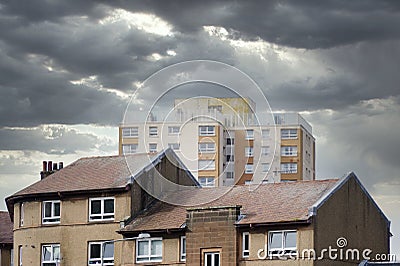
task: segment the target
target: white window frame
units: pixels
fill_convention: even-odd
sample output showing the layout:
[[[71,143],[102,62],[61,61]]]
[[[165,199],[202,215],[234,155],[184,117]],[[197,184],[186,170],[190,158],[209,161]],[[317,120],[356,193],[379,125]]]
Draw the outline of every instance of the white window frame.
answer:
[[[179,135],[180,131],[180,127],[178,126],[168,126],[168,135]]]
[[[98,265],[102,263],[103,260],[103,266],[113,266],[114,264],[114,251],[115,253],[114,247],[114,243],[108,243],[100,241],[96,241],[92,242],[88,242],[88,266],[94,265]],[[100,257],[98,258],[91,258],[91,246],[93,245],[100,245]],[[113,247],[113,256],[111,257],[104,257],[105,255],[103,254],[105,250],[104,244],[108,245],[112,245]]]
[[[270,164],[268,163],[263,163],[261,164],[262,168],[262,172],[264,173],[268,172],[269,168],[270,168]]]
[[[201,186],[204,187],[215,187],[215,177],[207,176],[202,176],[198,177],[198,180]],[[202,180],[205,180],[205,182],[200,181]],[[213,181],[210,181],[211,180]]]
[[[199,136],[215,136],[215,126],[211,125],[201,125],[203,126],[199,126]]]
[[[149,137],[157,137],[158,135],[158,127],[156,126],[149,126]]]
[[[281,156],[296,156],[298,155],[298,151],[297,146],[281,146]]]
[[[215,153],[216,149],[216,146],[214,142],[202,142],[198,143],[198,152],[201,153]]]
[[[246,132],[245,139],[248,140],[254,140],[254,131],[253,129],[250,129],[246,130]]]
[[[246,147],[245,148],[245,157],[253,157],[254,155],[254,147],[252,146],[248,146]]]
[[[54,266],[57,266],[61,260],[61,255],[60,244],[58,243],[56,244],[43,244],[41,248],[41,264],[42,266],[44,265],[48,266],[50,264],[54,264]],[[50,247],[51,249],[51,254],[50,252],[51,259],[46,261],[44,259],[45,253],[45,249],[46,247]],[[55,258],[54,255],[55,252],[54,251],[55,248],[58,248],[59,251],[58,256],[59,254],[59,258]]]
[[[136,248],[135,259],[136,263],[140,263],[157,262],[162,262],[163,252],[162,253],[163,247],[163,243],[162,238],[158,238],[160,237],[156,238],[136,239]],[[161,254],[157,254],[153,255],[151,253],[151,245],[152,241],[161,241]],[[139,256],[138,254],[139,242],[148,242],[148,254]],[[146,259],[147,257],[147,260],[137,260],[142,258]],[[161,259],[158,258],[161,257]]]
[[[122,144],[122,150],[123,154],[133,154],[137,153],[138,145],[139,144]]]
[[[219,252],[213,251],[215,252],[204,252],[204,266],[211,266],[215,266],[216,262],[215,264],[215,255],[218,255],[218,264],[216,265],[221,265],[221,253]],[[212,256],[212,260],[210,265],[208,263],[206,257],[207,255],[211,255]]]
[[[180,150],[180,143],[168,143],[168,147],[174,150],[175,151]]]
[[[252,164],[246,164],[245,167],[245,174],[253,174],[254,172],[254,165]]]
[[[60,223],[61,213],[61,201],[59,200],[51,200],[49,201],[43,201],[42,204],[42,224],[55,224]],[[45,217],[45,205],[48,205],[46,204],[51,204],[51,216],[47,217]],[[56,204],[60,204],[59,205],[60,214],[58,215],[59,216],[55,215],[55,206]]]
[[[269,231],[268,234],[268,256],[272,257],[275,256],[280,256],[289,255],[293,256],[297,255],[297,239],[298,237],[297,230],[276,230],[274,231]],[[272,237],[274,233],[281,233],[282,235],[282,240],[281,247],[279,248],[271,248],[272,244]],[[290,233],[296,233],[296,246],[294,247],[287,247],[286,245],[286,241],[287,233]]]
[[[20,204],[20,225],[21,227],[24,226],[24,214],[25,210],[23,209],[25,209],[24,204],[26,203],[22,202]]]
[[[22,266],[23,264],[23,257],[22,259],[23,253],[23,249],[22,245],[19,245],[18,248],[18,262],[19,264],[17,265]]]
[[[250,254],[250,236],[249,232],[243,232],[242,235],[242,257],[244,258],[248,258]],[[246,247],[246,238],[247,240],[247,250]]]
[[[131,138],[138,137],[139,135],[138,130],[139,132],[139,128],[137,127],[123,127],[122,130],[122,137],[127,138]]]
[[[180,239],[180,261],[186,261],[186,236],[181,236]]]
[[[149,152],[152,153],[156,153],[157,151],[157,143],[149,143]]]
[[[270,136],[270,129],[262,129],[262,138],[264,139],[268,139]]]
[[[98,198],[89,198],[89,220],[90,222],[105,221],[113,221],[115,218],[115,198],[113,197],[100,197]],[[113,209],[113,213],[105,213],[104,210],[105,204],[103,203],[107,200],[111,200],[112,198],[114,206]],[[99,214],[92,214],[92,201],[100,201],[101,203],[101,207],[100,205],[101,211],[101,213]],[[93,217],[101,217],[98,219],[93,219]],[[112,216],[113,217],[108,217],[108,216]],[[108,218],[103,218],[106,217]]]
[[[296,174],[298,170],[297,165],[297,163],[281,163],[281,173],[286,174]]]
[[[214,171],[215,169],[215,160],[198,160],[198,170],[210,171]],[[200,164],[204,164],[204,166],[203,166]]]
[[[281,129],[281,139],[296,139],[298,138],[297,129]]]
[[[270,146],[262,146],[261,149],[261,155],[265,156],[269,155],[270,151]]]
[[[228,171],[226,173],[226,179],[234,179],[234,172]]]

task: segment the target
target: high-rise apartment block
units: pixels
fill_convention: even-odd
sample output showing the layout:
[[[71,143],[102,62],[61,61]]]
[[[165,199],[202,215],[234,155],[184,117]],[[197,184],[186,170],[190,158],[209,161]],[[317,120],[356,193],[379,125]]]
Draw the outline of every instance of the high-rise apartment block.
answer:
[[[203,187],[226,186],[237,184],[244,184],[266,182],[309,180],[315,180],[315,140],[312,134],[312,127],[298,113],[269,113],[270,121],[259,119],[254,102],[248,98],[213,98],[200,97],[187,99],[176,99],[172,110],[161,118],[151,112],[144,122],[124,122],[119,129],[119,154],[146,153],[155,153],[169,147],[173,149]]]

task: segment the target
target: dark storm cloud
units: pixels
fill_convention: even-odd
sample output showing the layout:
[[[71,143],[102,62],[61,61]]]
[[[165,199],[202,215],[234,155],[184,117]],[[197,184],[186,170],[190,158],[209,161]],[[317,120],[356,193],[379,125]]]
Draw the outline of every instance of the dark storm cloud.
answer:
[[[112,146],[103,141],[94,134],[80,133],[73,129],[68,129],[61,126],[51,126],[49,127],[43,127],[27,129],[15,128],[0,129],[0,144],[1,150],[12,150],[16,151],[21,150],[26,151],[37,151],[49,154],[57,155],[68,154],[74,154],[78,151],[90,151],[100,147],[101,146],[103,150],[107,150],[107,146]]]
[[[172,24],[181,31],[190,32],[198,30],[205,25],[222,26],[229,30],[233,38],[255,39],[260,38],[266,41],[292,47],[312,49],[319,48],[325,48],[365,41],[375,41],[391,39],[400,37],[400,30],[395,25],[400,25],[400,3],[396,1],[375,1],[369,0],[345,1],[341,0],[321,1],[216,1],[209,0],[203,1],[161,1],[153,0],[132,2],[128,1],[120,1],[111,3],[126,9],[154,13]]]

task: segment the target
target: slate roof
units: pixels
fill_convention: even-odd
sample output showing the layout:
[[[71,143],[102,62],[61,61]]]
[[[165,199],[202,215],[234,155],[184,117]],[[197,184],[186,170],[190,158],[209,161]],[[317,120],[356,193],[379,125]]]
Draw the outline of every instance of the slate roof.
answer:
[[[245,217],[236,223],[239,225],[254,224],[268,224],[288,222],[306,222],[309,218],[309,209],[320,199],[338,183],[338,179],[325,180],[287,182],[262,184],[257,189],[253,190],[247,186],[243,186],[195,189],[180,192],[168,195],[168,199],[174,201],[178,197],[182,199],[182,206],[176,206],[163,202],[157,202],[146,211],[136,217],[125,227],[120,232],[129,232],[174,229],[179,229],[185,223],[186,217],[186,209],[189,207],[210,207],[242,205],[241,212]]]
[[[0,244],[12,244],[13,242],[13,225],[10,218],[9,213],[5,211],[0,211]]]
[[[124,188],[127,184],[131,177],[143,168],[150,164],[153,159],[158,156],[143,154],[136,154],[121,156],[112,156],[90,157],[81,158],[62,169],[31,185],[14,194],[9,197],[14,197],[26,195],[81,191],[100,190],[118,188]]]

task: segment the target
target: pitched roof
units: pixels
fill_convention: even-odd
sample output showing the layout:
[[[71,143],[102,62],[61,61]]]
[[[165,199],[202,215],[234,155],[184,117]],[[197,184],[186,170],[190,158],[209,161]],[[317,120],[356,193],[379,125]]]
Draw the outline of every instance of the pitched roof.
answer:
[[[309,208],[332,189],[338,181],[338,179],[332,179],[328,180],[323,180],[275,183],[262,184],[253,191],[246,186],[194,189],[180,192],[168,195],[170,201],[174,197],[184,199],[181,206],[176,206],[163,202],[158,202],[130,222],[121,232],[132,231],[148,231],[155,230],[176,229],[180,228],[186,222],[186,209],[189,207],[209,207],[241,205],[241,212],[245,217],[236,223],[240,225],[251,224],[262,224],[288,222],[305,222],[310,218],[309,213]]]
[[[13,242],[13,225],[10,218],[9,213],[5,211],[0,211],[0,244],[12,244]]]
[[[31,185],[12,195],[12,197],[25,195],[49,193],[96,190],[115,188],[124,188],[133,172],[134,173],[151,162],[149,160],[149,155],[145,154],[133,154],[135,155],[119,156],[87,157],[79,159],[71,164],[60,170]],[[126,161],[129,160],[129,167]]]

